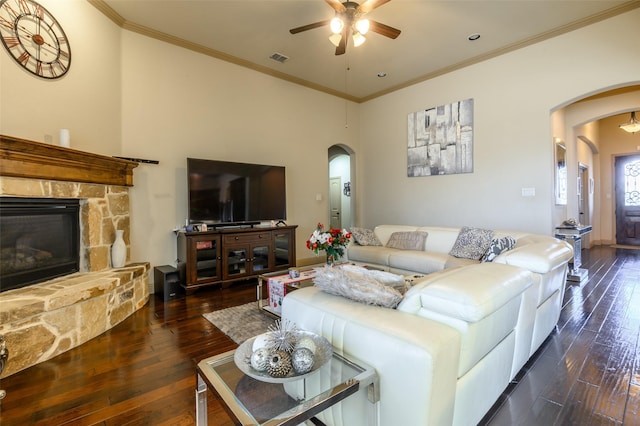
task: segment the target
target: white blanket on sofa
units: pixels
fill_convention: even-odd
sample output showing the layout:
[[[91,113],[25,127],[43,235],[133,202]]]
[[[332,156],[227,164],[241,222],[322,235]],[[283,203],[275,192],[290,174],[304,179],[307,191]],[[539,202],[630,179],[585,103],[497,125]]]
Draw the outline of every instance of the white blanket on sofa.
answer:
[[[329,267],[315,268],[314,285],[327,293],[341,296],[367,304],[395,308],[402,299],[405,283],[403,276],[381,271],[367,269],[363,267],[352,265],[343,265],[335,267]]]

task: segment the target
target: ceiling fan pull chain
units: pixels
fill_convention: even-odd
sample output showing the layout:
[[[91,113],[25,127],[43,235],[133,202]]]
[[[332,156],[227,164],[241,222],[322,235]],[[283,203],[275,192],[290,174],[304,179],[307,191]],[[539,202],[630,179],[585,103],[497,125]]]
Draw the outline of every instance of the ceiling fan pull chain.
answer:
[[[345,71],[345,93],[349,94],[348,93],[348,73],[350,70],[350,68],[347,55],[345,55],[345,64],[346,62]],[[349,101],[345,98],[345,128],[348,128],[348,105]]]

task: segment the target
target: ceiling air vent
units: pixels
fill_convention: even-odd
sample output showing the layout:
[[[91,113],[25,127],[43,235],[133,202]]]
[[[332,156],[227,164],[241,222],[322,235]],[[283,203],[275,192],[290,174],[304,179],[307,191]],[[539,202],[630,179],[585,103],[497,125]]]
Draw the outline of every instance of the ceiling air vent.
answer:
[[[290,58],[286,56],[279,53],[273,53],[269,58],[273,60],[278,62],[283,63],[289,59]]]

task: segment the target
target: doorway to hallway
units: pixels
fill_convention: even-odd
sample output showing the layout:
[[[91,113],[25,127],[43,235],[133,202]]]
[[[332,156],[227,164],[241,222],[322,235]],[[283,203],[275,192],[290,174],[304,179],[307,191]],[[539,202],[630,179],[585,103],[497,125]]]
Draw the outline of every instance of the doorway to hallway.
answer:
[[[355,176],[354,165],[355,164],[354,153],[349,147],[342,145],[333,145],[328,149],[329,171],[328,176],[329,198],[329,206],[330,228],[349,229],[353,226],[354,210],[353,202],[354,198],[352,194],[355,188],[353,184],[353,176]]]
[[[330,177],[329,208],[330,206],[330,228],[335,229],[343,229],[341,216],[342,206],[342,192],[341,188],[342,184],[342,179],[339,175],[338,177]]]

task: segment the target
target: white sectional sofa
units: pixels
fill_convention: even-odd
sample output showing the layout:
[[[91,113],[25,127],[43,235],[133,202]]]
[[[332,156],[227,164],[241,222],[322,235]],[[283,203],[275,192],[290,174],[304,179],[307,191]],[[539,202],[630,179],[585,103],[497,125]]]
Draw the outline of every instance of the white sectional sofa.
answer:
[[[347,249],[347,257],[350,261],[363,263],[377,267],[390,272],[404,275],[415,274],[427,274],[450,268],[469,265],[479,263],[479,260],[460,258],[449,255],[458,237],[461,227],[446,227],[391,225],[381,225],[374,228],[373,232],[382,246],[363,246],[352,242]],[[553,243],[559,241],[553,237],[516,231],[499,231],[494,231],[494,238],[510,236],[516,240],[516,245],[513,250],[508,251],[498,256],[493,262],[508,263],[526,255],[529,250],[522,247],[538,243]],[[427,234],[423,250],[403,250],[386,247],[391,235],[397,232],[422,232]],[[513,259],[507,260],[507,256]]]
[[[283,318],[292,321],[302,328],[324,335],[337,350],[373,366],[379,375],[379,395],[377,424],[384,426],[407,425],[473,425],[478,423],[518,372],[553,329],[559,317],[568,262],[574,253],[567,243],[543,235],[497,232],[496,236],[511,235],[517,240],[517,246],[489,262],[450,259],[448,254],[458,235],[457,228],[411,227],[384,225],[374,230],[383,245],[393,233],[427,229],[424,254],[419,250],[389,249],[383,246],[349,246],[349,260],[380,266],[392,272],[406,274],[428,274],[408,291],[396,309],[374,306],[326,293],[314,286],[290,293],[283,301]],[[362,403],[354,398],[323,414],[323,420],[330,425],[349,425],[370,424],[362,414]]]

